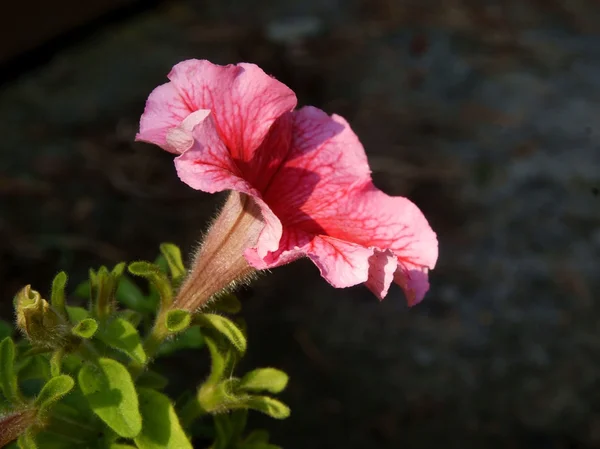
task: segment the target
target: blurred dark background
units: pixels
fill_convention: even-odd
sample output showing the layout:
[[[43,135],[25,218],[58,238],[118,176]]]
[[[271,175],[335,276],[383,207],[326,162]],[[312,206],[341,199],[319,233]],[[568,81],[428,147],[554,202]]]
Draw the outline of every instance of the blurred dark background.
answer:
[[[250,332],[249,364],[273,365],[291,372],[291,383],[283,398],[292,406],[292,417],[281,423],[254,418],[272,429],[274,441],[287,449],[456,448],[600,448],[600,307],[595,301],[600,289],[600,2],[592,0],[208,0],[53,2],[30,1],[11,2],[17,11],[1,15],[0,65],[0,309],[9,318],[12,295],[27,282],[44,292],[57,270],[68,270],[74,282],[85,278],[88,267],[156,256],[159,242],[172,241],[190,250],[222,198],[195,192],[177,180],[169,153],[133,141],[145,99],[178,60],[194,57],[221,63],[251,61],[295,89],[301,104],[312,104],[347,117],[365,145],[377,185],[390,194],[409,196],[425,211],[440,239],[440,261],[431,276],[432,288],[424,303],[409,310],[398,287],[381,304],[363,287],[337,291],[327,285],[308,261],[273,270],[242,294]],[[180,378],[193,380],[198,361],[193,355],[171,367]]]

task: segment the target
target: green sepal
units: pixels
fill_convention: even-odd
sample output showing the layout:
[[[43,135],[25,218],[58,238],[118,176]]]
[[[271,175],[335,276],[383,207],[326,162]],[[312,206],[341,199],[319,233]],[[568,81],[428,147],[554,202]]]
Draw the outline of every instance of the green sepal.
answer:
[[[115,309],[114,299],[117,283],[115,278],[106,266],[101,266],[96,273],[93,269],[89,269],[91,289],[91,294],[94,316],[101,320],[107,319],[112,314]]]
[[[227,365],[227,360],[226,355],[220,352],[218,347],[215,341],[205,336],[204,341],[209,350],[211,358],[211,368],[210,373],[208,378],[202,386],[211,386],[217,384],[221,379],[223,375]]]
[[[234,322],[218,314],[201,313],[194,316],[194,323],[204,327],[211,328],[223,335],[242,355],[246,350],[247,346],[247,341],[242,331],[238,328]]]
[[[204,337],[199,326],[192,326],[178,334],[173,338],[167,340],[162,343],[157,352],[157,355],[162,356],[171,354],[181,349],[198,349],[204,347]]]
[[[166,308],[171,305],[173,298],[173,292],[169,281],[167,277],[160,269],[157,265],[142,261],[140,261],[131,263],[128,267],[130,273],[137,276],[143,277],[149,281],[157,290],[159,294],[162,307]]]
[[[215,301],[210,304],[210,308],[215,310],[220,311],[231,314],[235,314],[241,312],[242,305],[238,298],[232,293],[225,293],[218,296]]]
[[[80,321],[72,328],[71,332],[76,336],[84,339],[88,339],[92,338],[98,329],[98,324],[96,320],[92,318],[85,318]]]
[[[51,304],[55,311],[64,318],[67,318],[66,306],[65,297],[65,289],[68,279],[67,275],[63,270],[57,274],[53,280],[52,284],[51,293]]]
[[[142,429],[142,419],[139,408],[138,396],[132,378],[125,366],[112,359],[101,358],[97,360],[97,365],[87,364],[83,366],[78,375],[78,384],[90,407],[99,418],[120,436],[126,438],[135,438]]]
[[[139,312],[138,312],[134,310],[129,309],[118,312],[117,317],[121,318],[129,322],[130,323],[137,329],[143,319],[143,315]]]
[[[231,413],[229,415],[231,426],[230,432],[231,436],[231,441],[238,441],[241,437],[246,427],[248,416],[248,411],[244,409],[239,410],[235,410]]]
[[[148,360],[142,344],[140,335],[135,327],[129,322],[122,318],[115,318],[97,333],[97,338],[109,346],[124,353],[136,362],[143,365]]]
[[[276,399],[266,396],[250,396],[244,400],[243,406],[263,413],[275,419],[284,419],[290,416],[290,410],[288,406]]]
[[[71,377],[67,375],[60,375],[50,379],[42,388],[34,403],[40,413],[44,413],[56,402],[71,391],[75,383]]]
[[[6,337],[0,344],[0,372],[0,388],[5,398],[13,404],[17,404],[22,403],[21,394],[18,388],[16,371],[15,370],[15,346],[13,341],[10,337]]]
[[[165,320],[167,330],[172,333],[179,333],[187,329],[190,325],[192,317],[189,311],[180,309],[172,309],[167,312]]]
[[[260,368],[249,372],[245,375],[242,378],[239,385],[239,390],[254,392],[267,391],[273,393],[278,393],[282,391],[286,388],[289,378],[285,372],[274,368]]]
[[[166,260],[169,268],[172,280],[177,283],[185,276],[186,272],[182,259],[181,254],[179,247],[171,243],[164,243],[160,245],[160,250],[162,254]]]
[[[133,439],[139,449],[193,449],[191,444],[182,428],[175,410],[168,397],[154,390],[145,388],[139,388],[138,392],[143,424],[142,431]]]

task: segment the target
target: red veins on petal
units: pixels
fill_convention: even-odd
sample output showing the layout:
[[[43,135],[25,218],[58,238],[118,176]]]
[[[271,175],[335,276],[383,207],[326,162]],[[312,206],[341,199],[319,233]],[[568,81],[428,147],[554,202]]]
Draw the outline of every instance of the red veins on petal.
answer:
[[[429,288],[428,270],[434,268],[438,254],[437,238],[420,210],[406,198],[388,196],[373,185],[365,152],[358,138],[344,119],[312,107],[291,111],[296,102],[293,92],[252,64],[220,67],[205,61],[187,61],[177,65],[169,75],[171,82],[157,88],[150,96],[141,123],[138,139],[154,142],[169,151],[181,153],[175,162],[179,177],[193,188],[212,193],[224,190],[235,190],[252,196],[260,207],[265,225],[255,245],[244,252],[248,262],[257,269],[275,267],[306,256],[316,264],[324,278],[336,288],[364,283],[379,298],[385,297],[393,281],[404,289],[410,305],[419,302]]]
[[[236,65],[219,66],[204,60],[186,60],[174,66],[168,76],[170,82],[157,87],[150,95],[140,122],[140,131],[135,139],[153,143],[172,153],[181,153],[187,150],[186,145],[179,147],[167,141],[168,131],[179,126],[190,114],[200,110],[210,110],[217,132],[234,157],[248,160],[252,158],[252,154],[264,139],[274,121],[286,111],[291,111],[296,105],[296,96],[288,87],[266,74],[257,65],[244,63]],[[200,119],[183,131],[189,132]]]

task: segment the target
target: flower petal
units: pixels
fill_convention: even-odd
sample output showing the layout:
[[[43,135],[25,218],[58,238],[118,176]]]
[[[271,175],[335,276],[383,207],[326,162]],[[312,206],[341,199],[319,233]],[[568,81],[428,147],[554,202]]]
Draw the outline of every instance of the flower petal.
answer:
[[[175,159],[175,164],[178,175],[183,182],[195,189],[210,193],[214,193],[227,190],[234,190],[248,195],[254,198],[260,209],[265,226],[260,234],[257,245],[264,249],[263,255],[270,251],[275,251],[278,247],[282,232],[282,223],[263,200],[261,195],[243,176],[222,140],[218,134],[211,114],[194,128],[193,134],[195,137],[193,146]]]
[[[157,144],[167,151],[182,153],[181,148],[175,148],[167,141],[166,136],[169,130],[177,126],[190,114],[198,110],[206,109],[212,112],[217,131],[234,158],[248,160],[252,158],[253,153],[263,140],[275,120],[285,112],[293,110],[296,104],[296,97],[292,90],[267,74],[256,65],[247,63],[223,66],[214,64],[208,61],[191,59],[181,62],[174,66],[168,76],[171,82],[158,87],[150,95],[140,122],[140,132],[136,139]]]
[[[136,136],[136,140],[155,144],[167,151],[174,153],[182,153],[167,142],[166,136],[169,130],[180,125],[183,120],[194,111],[186,104],[176,88],[172,83],[166,83],[155,88],[149,96],[143,113],[140,120],[140,130]]]

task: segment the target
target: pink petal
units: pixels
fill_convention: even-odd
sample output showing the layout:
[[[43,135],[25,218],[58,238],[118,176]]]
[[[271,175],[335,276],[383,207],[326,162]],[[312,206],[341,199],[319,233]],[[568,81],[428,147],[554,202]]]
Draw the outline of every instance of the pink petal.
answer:
[[[196,138],[192,147],[175,159],[175,164],[178,175],[183,182],[195,189],[210,193],[214,193],[227,190],[233,190],[252,196],[260,208],[265,226],[258,239],[260,245],[265,252],[276,250],[282,233],[282,226],[280,221],[262,199],[261,195],[243,176],[217,132],[212,114],[194,128],[193,134]]]
[[[330,117],[315,108],[303,108],[295,113],[292,147],[284,164],[271,181],[263,198],[282,222],[285,230],[278,250],[259,260],[251,252],[247,254],[248,261],[258,268],[273,267],[305,255],[316,263],[326,279],[334,286],[349,285],[350,280],[364,283],[380,298],[385,297],[392,281],[399,283],[404,289],[411,304],[420,301],[428,288],[427,268],[434,268],[437,258],[437,238],[420,210],[406,198],[388,196],[373,186],[364,149],[346,122],[339,116]]]
[[[166,136],[169,130],[180,125],[187,116],[193,112],[190,105],[186,104],[173,83],[166,83],[155,88],[151,93],[146,103],[145,109],[140,120],[140,128],[139,132],[136,136],[136,140],[155,144],[167,151],[175,153],[181,153],[177,149],[172,147],[167,141]]]

